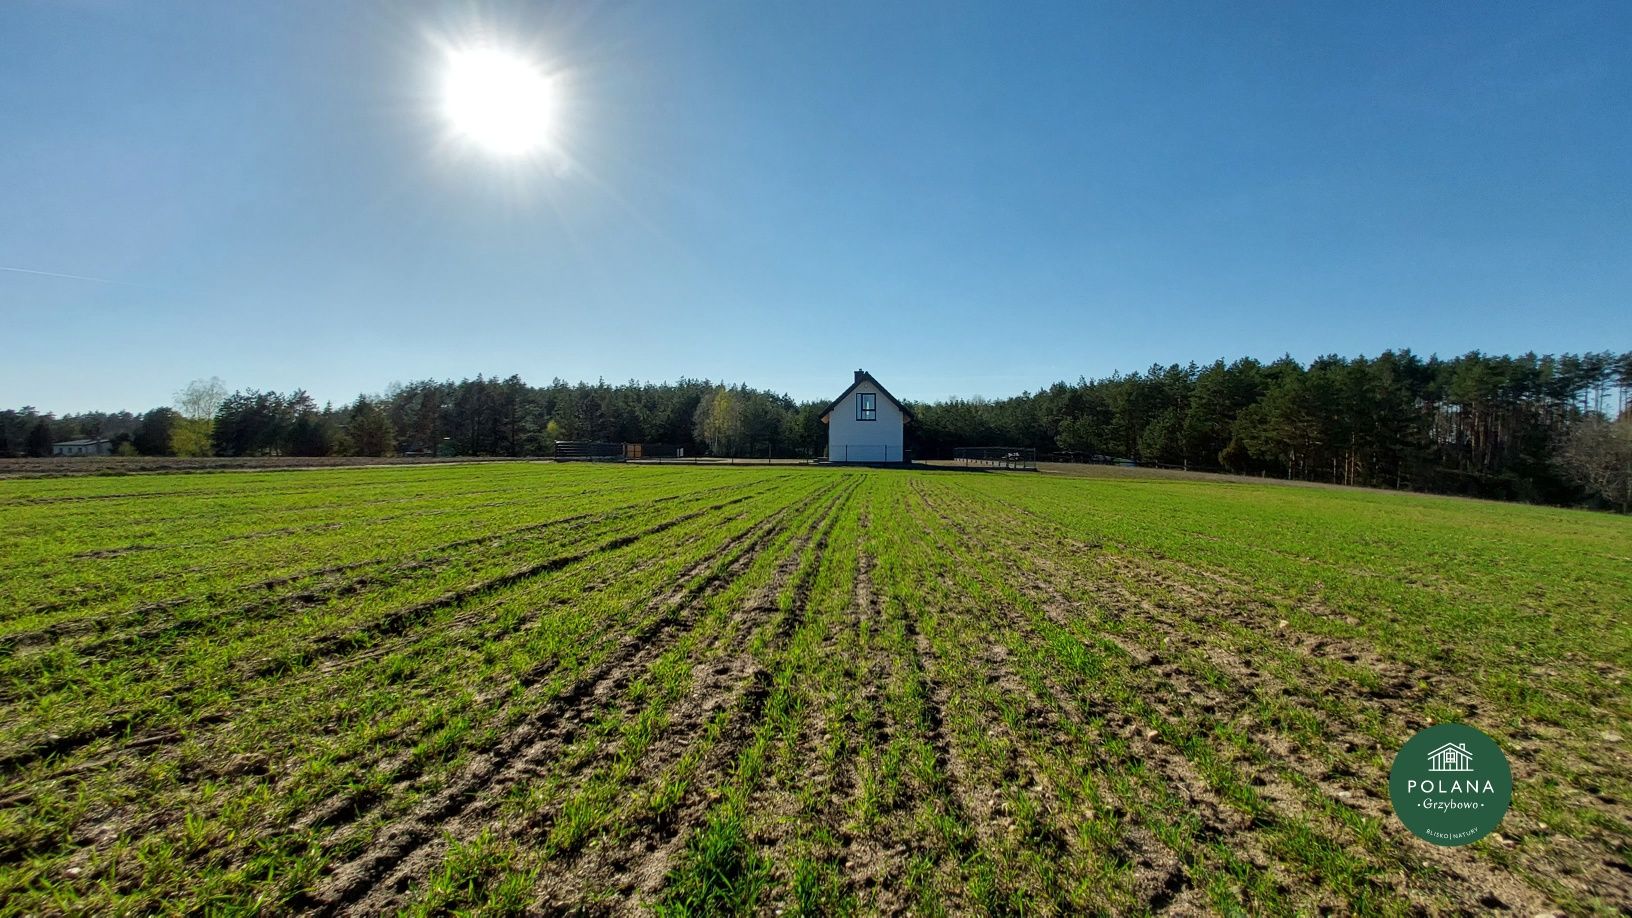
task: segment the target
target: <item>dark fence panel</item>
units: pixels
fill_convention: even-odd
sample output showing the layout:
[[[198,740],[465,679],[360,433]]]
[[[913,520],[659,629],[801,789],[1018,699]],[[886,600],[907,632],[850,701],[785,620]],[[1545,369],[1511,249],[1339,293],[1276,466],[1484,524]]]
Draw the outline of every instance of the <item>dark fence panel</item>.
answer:
[[[556,441],[554,456],[559,461],[623,461],[625,457],[624,444],[615,442],[583,441]]]
[[[625,443],[624,456],[627,461],[649,464],[729,464],[733,465],[810,463],[816,461],[810,450],[769,445],[743,448],[730,454],[718,455],[710,454],[706,445],[682,446],[674,444]]]
[[[1034,448],[1012,447],[959,447],[954,449],[954,459],[962,464],[1014,469],[1035,470],[1037,466],[1037,452]]]
[[[831,464],[893,465],[910,463],[912,458],[912,450],[888,445],[878,445],[849,444],[829,447],[827,461]]]

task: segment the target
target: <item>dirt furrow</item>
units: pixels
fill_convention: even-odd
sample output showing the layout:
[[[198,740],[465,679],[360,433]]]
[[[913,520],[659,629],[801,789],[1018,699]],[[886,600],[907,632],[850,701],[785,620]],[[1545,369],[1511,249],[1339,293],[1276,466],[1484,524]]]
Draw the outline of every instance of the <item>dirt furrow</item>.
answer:
[[[575,552],[547,559],[489,579],[458,588],[431,599],[392,611],[361,625],[314,638],[301,654],[307,664],[346,653],[403,633],[421,623],[437,611],[547,575],[553,574],[603,554],[619,550],[703,516],[710,515],[750,498],[742,496],[669,519],[634,532],[621,535]],[[280,660],[263,658],[243,661],[241,668],[246,669],[252,678],[268,676],[283,668]]]
[[[708,596],[722,588],[748,567],[797,507],[789,507],[680,576],[681,588],[651,603],[640,625],[614,648],[611,655],[560,695],[529,715],[493,749],[480,754],[443,788],[406,818],[394,823],[359,855],[335,870],[312,895],[308,906],[318,914],[354,913],[373,914],[399,905],[415,879],[425,875],[446,847],[441,833],[470,834],[491,816],[505,790],[543,770],[560,755],[603,702],[613,698],[666,649],[679,630],[690,624]]]
[[[1155,912],[1174,907],[1195,907],[1196,890],[1190,885],[1185,852],[1175,850],[1139,822],[1128,818],[1146,807],[1161,811],[1176,804],[1199,819],[1194,833],[1203,839],[1223,837],[1249,829],[1248,820],[1229,808],[1180,751],[1164,743],[1139,717],[1086,682],[1060,680],[1061,669],[1028,667],[1029,674],[1043,686],[1043,692],[1035,691],[1011,659],[1016,650],[994,640],[986,651],[971,654],[985,664],[992,684],[1025,706],[1024,720],[1037,736],[1018,742],[1022,749],[1035,739],[1056,744],[1074,737],[1080,749],[1106,769],[1124,770],[1132,764],[1157,776],[1163,793],[1153,799],[1148,788],[1142,793],[1122,793],[1101,780],[1096,788],[1103,809],[1122,817],[1114,855],[1131,867],[1130,891],[1139,907]],[[1048,642],[1035,621],[1000,599],[1002,585],[989,583],[981,595],[965,594],[970,604],[989,617],[985,624],[996,635],[1008,630],[1024,651],[1042,653]],[[920,490],[918,496],[925,509],[934,513],[958,544],[945,546],[950,553],[986,551],[980,536],[960,519],[948,514]],[[1109,753],[1107,741],[1114,738],[1128,751],[1120,756]],[[1032,780],[1046,780],[1043,768],[1038,768]]]
[[[1127,635],[1102,633],[1131,657],[1130,678],[1143,685],[1142,694],[1163,717],[1176,724],[1199,724],[1205,734],[1208,724],[1236,724],[1265,747],[1262,761],[1237,760],[1260,799],[1287,818],[1302,819],[1344,835],[1346,831],[1313,805],[1290,776],[1299,775],[1335,806],[1351,808],[1381,825],[1388,834],[1395,861],[1420,876],[1425,865],[1452,901],[1490,901],[1543,912],[1548,907],[1543,895],[1489,864],[1470,849],[1431,849],[1412,843],[1392,817],[1387,799],[1373,790],[1387,785],[1387,774],[1369,765],[1382,753],[1371,738],[1339,735],[1329,741],[1345,751],[1335,766],[1324,766],[1285,736],[1278,724],[1263,722],[1259,702],[1301,695],[1307,686],[1294,688],[1265,673],[1260,661],[1243,658],[1198,633],[1183,611],[1168,609],[1102,580],[1087,580],[1038,553],[1030,554],[1014,543],[987,537],[981,543],[984,551],[1001,551],[1017,558],[1016,571],[1029,564],[1041,568],[1044,575],[1014,577],[1010,585],[1039,598],[1047,609],[1072,610],[1071,618],[1090,621],[1099,613],[1060,591],[1063,584],[1096,597],[1146,626]],[[1398,711],[1403,702],[1386,693],[1369,693],[1362,705],[1381,705],[1393,724],[1427,726],[1417,707]],[[1232,690],[1217,689],[1182,663],[1188,650],[1218,666],[1236,687]],[[1422,889],[1398,884],[1391,893],[1413,901],[1421,900]]]
[[[207,715],[197,719],[189,729],[182,731],[166,729],[133,736],[104,755],[47,776],[40,780],[78,779],[105,766],[116,765],[137,769],[145,769],[169,757],[165,749],[184,740],[194,743],[209,743],[214,740],[219,726],[228,721],[222,715]],[[329,811],[303,821],[316,825],[332,826],[353,821],[364,815],[380,802],[378,795],[368,793],[362,798],[344,794],[324,809]],[[116,718],[94,730],[54,738],[50,753],[64,753],[99,739],[131,734],[138,721],[131,717]],[[260,687],[266,692],[286,690],[296,679],[280,678],[266,683]],[[412,780],[419,773],[413,769],[386,769],[399,782]],[[543,666],[528,674],[530,681],[535,683],[545,678],[553,667]],[[36,781],[30,788],[30,794],[36,794],[49,785]],[[410,747],[414,745],[414,737],[399,737],[400,742]],[[144,750],[139,757],[128,756],[127,751]],[[245,698],[262,693],[258,690],[239,696]],[[630,571],[623,568],[618,576],[628,576]],[[159,826],[153,825],[143,831],[156,831]],[[179,819],[181,814],[175,813],[169,821]],[[730,545],[741,545],[740,539]]]
[[[1387,771],[1374,763],[1387,761],[1386,750],[1368,735],[1352,732],[1340,718],[1324,721],[1338,730],[1324,739],[1331,756],[1313,756],[1278,723],[1264,721],[1261,706],[1306,696],[1309,683],[1287,682],[1266,672],[1262,660],[1248,658],[1194,630],[1194,620],[1111,583],[1088,582],[1039,555],[1033,560],[1047,572],[1023,586],[1053,607],[1078,609],[1077,615],[1090,617],[1095,613],[1057,589],[1063,583],[1094,595],[1147,626],[1126,635],[1105,635],[1128,653],[1155,709],[1175,723],[1234,725],[1262,745],[1262,760],[1237,760],[1258,796],[1275,811],[1346,834],[1347,830],[1316,806],[1293,778],[1301,778],[1333,806],[1354,811],[1382,827],[1391,849],[1390,859],[1411,873],[1433,877],[1430,882],[1452,901],[1486,901],[1541,913],[1549,908],[1545,895],[1469,849],[1431,848],[1415,843],[1394,818],[1386,793]],[[1383,722],[1402,735],[1429,725],[1421,713],[1425,700],[1418,691],[1401,691],[1402,676],[1375,690],[1365,690],[1359,705],[1381,713]],[[1202,658],[1229,680],[1230,689],[1219,688],[1194,671],[1189,656]],[[1418,884],[1393,886],[1393,894],[1416,902],[1423,896]],[[1608,882],[1616,877],[1607,871],[1601,877]],[[1320,648],[1318,639],[1305,646]]]
[[[1107,552],[1101,544],[1076,538],[1059,523],[1025,507],[991,497],[985,502],[1003,509],[997,513],[987,513],[986,517],[1002,519],[1004,530],[1012,535],[1028,531],[1038,546],[1062,548],[1065,557],[1113,568],[1133,579],[1158,586],[1193,602],[1193,607],[1180,611],[1187,617],[1219,620],[1259,633],[1280,620],[1281,614],[1269,603],[1254,596],[1261,591],[1250,582],[1149,551],[1141,558],[1130,548],[1125,552]],[[1369,670],[1395,694],[1416,691],[1416,672],[1404,664],[1380,654],[1372,645],[1331,635],[1313,635],[1294,629],[1281,629],[1274,639],[1307,658],[1303,664],[1325,675],[1334,661]],[[1299,604],[1314,617],[1331,617],[1329,610],[1318,609],[1305,602]],[[1054,562],[1048,553],[1021,548],[1026,555],[1041,561]],[[1096,590],[1108,587],[1110,578],[1093,577],[1089,582]],[[1122,594],[1140,604],[1150,600],[1134,595],[1124,589]],[[1450,677],[1439,675],[1431,680],[1440,686]],[[1213,589],[1202,589],[1201,580],[1213,584]],[[1174,569],[1182,571],[1185,577],[1175,576]]]
[[[628,821],[617,833],[617,844],[593,850],[579,849],[553,860],[538,886],[538,907],[582,909],[594,894],[611,891],[629,905],[656,893],[687,836],[684,830],[693,825],[708,803],[705,790],[725,773],[756,728],[771,690],[771,670],[749,650],[755,635],[774,634],[773,647],[784,642],[809,604],[809,581],[825,552],[827,535],[838,511],[855,490],[851,486],[829,500],[814,517],[809,528],[791,543],[764,588],[732,611],[725,627],[702,649],[691,689],[668,713],[668,723],[660,737],[621,783],[629,802],[618,818]],[[724,713],[724,731],[704,752],[681,797],[657,813],[643,807],[653,784],[673,771],[707,733],[710,722]],[[530,834],[536,839],[548,833],[554,814],[531,820]],[[790,590],[789,608],[782,611],[777,598]]]
[[[819,788],[819,809],[808,817],[840,842],[834,860],[846,867],[840,879],[848,894],[884,912],[903,911],[908,905],[900,885],[915,852],[929,851],[933,846],[916,831],[909,837],[883,832],[877,823],[866,825],[857,816],[863,806],[858,754],[862,748],[886,749],[894,732],[886,710],[886,688],[902,664],[881,646],[884,615],[873,576],[876,561],[867,545],[872,515],[864,510],[858,521],[859,531],[850,605],[851,621],[840,621],[824,642],[824,656],[842,661],[837,691],[849,694],[844,705],[845,718],[829,723],[824,706],[816,705],[812,736],[817,739],[837,733],[842,736],[842,754],[830,759],[821,749],[812,749],[806,757],[817,766],[813,778]],[[858,721],[853,711],[859,710],[866,721]]]
[[[580,513],[462,538],[418,549],[414,560],[403,562],[392,559],[372,558],[308,569],[239,585],[205,596],[189,596],[146,603],[122,612],[61,621],[30,632],[22,632],[0,637],[0,658],[21,649],[48,646],[65,637],[92,632],[110,634],[108,648],[123,646],[149,638],[151,633],[127,634],[124,629],[141,625],[147,617],[196,602],[220,602],[236,596],[272,590],[282,586],[384,565],[388,575],[441,563],[463,549],[478,546],[486,547],[550,530],[582,524],[611,522],[675,500],[703,500],[716,492],[733,490],[746,499],[774,491],[774,479],[771,484],[743,495],[741,487],[724,486],[665,496],[597,512]],[[325,598],[326,593],[300,590],[288,595],[247,601],[235,610],[248,614],[284,600],[314,602]],[[93,595],[30,610],[29,614],[48,614],[98,601]],[[75,649],[82,654],[104,649],[94,644]],[[164,632],[164,624],[146,627],[153,634]],[[342,581],[324,588],[345,589],[349,581]],[[361,578],[363,585],[384,575],[376,574]],[[124,583],[122,591],[140,584]],[[164,573],[154,579],[163,579],[171,575]]]
[[[590,549],[555,557],[387,613],[368,624],[314,639],[305,650],[295,655],[246,660],[237,665],[248,681],[289,673],[291,667],[305,668],[323,660],[364,649],[377,641],[409,630],[440,610],[578,564],[601,553],[616,550],[753,497],[747,494],[605,541]],[[0,772],[20,768],[43,757],[67,755],[93,742],[137,728],[145,721],[140,711],[92,727],[50,735],[45,741],[0,754]],[[264,607],[285,613],[304,604],[304,600],[284,607],[269,600]],[[368,577],[343,589],[345,594],[357,593],[369,583]],[[189,696],[176,695],[175,703],[187,705]],[[151,666],[158,666],[157,658],[147,662]]]

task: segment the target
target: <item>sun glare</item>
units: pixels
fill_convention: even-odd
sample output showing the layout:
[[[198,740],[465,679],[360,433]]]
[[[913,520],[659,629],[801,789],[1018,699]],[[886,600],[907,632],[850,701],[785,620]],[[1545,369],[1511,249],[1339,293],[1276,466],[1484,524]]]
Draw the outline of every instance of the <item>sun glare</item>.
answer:
[[[543,150],[553,143],[560,99],[556,81],[530,60],[492,48],[479,48],[449,53],[442,85],[442,109],[455,133],[489,153],[502,156],[517,156]]]

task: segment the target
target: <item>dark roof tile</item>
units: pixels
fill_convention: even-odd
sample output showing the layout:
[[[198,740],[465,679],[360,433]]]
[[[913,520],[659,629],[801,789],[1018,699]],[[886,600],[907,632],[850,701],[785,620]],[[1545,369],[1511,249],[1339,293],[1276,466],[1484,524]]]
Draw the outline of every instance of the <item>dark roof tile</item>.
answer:
[[[857,370],[855,379],[852,384],[825,409],[818,417],[825,418],[830,414],[864,381],[871,382],[879,392],[899,409],[907,420],[915,420],[913,413],[902,403],[892,395],[869,373],[863,370]]]

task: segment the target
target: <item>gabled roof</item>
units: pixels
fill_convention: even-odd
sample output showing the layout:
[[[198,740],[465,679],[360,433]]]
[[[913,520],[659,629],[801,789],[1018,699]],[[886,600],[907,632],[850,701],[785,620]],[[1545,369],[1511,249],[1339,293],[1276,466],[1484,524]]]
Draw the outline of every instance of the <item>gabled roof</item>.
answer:
[[[1471,756],[1470,752],[1463,744],[1451,742],[1443,745],[1429,754],[1429,756],[1434,756],[1449,750],[1455,750],[1461,754]]]
[[[915,417],[909,409],[891,394],[877,380],[864,370],[857,370],[853,383],[820,414],[818,418],[825,419],[863,382],[869,382],[887,399],[896,406],[907,420],[915,420]]]
[[[64,441],[57,441],[52,446],[78,446],[93,445],[105,442],[112,442],[106,438],[87,438]]]

